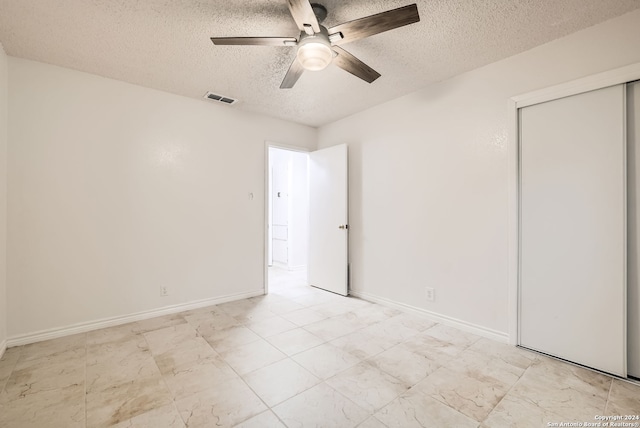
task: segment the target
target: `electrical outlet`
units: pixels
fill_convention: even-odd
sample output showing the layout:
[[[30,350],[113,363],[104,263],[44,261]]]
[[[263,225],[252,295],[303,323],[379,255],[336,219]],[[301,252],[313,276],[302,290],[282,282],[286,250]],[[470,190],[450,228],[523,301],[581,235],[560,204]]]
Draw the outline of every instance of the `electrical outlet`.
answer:
[[[426,297],[427,301],[434,301],[435,299],[435,292],[434,288],[428,287],[426,287],[425,292]]]
[[[167,286],[161,286],[160,289],[160,295],[163,297],[165,297],[169,295],[169,291]]]

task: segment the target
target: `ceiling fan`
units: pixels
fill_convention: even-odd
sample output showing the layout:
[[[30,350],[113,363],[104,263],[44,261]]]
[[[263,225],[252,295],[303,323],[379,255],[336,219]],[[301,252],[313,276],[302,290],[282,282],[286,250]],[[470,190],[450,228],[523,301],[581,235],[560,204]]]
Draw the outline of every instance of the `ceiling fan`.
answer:
[[[307,0],[287,0],[290,11],[301,32],[298,39],[294,37],[212,37],[211,41],[216,45],[253,45],[276,46],[297,46],[297,57],[291,65],[279,88],[292,88],[305,70],[317,71],[325,68],[332,62],[339,67],[369,83],[376,81],[380,74],[339,46],[347,43],[420,21],[416,3],[377,14],[344,23],[327,29],[321,24],[327,15],[327,9],[320,4],[312,3]]]

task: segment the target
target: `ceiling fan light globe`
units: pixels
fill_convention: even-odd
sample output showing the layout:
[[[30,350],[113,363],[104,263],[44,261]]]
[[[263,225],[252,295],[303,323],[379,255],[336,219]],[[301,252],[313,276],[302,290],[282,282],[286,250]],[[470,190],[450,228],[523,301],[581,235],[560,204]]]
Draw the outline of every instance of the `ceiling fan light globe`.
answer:
[[[328,43],[321,41],[309,41],[299,46],[297,53],[297,58],[300,63],[306,70],[317,71],[324,69],[330,64],[333,58],[333,53]]]

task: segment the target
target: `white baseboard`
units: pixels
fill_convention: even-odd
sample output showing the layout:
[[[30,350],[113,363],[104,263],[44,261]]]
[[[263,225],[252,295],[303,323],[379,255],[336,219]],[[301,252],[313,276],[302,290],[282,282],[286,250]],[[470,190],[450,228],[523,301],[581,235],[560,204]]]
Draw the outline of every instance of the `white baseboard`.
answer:
[[[280,269],[288,270],[289,268],[287,263],[283,263],[278,261],[273,261],[271,266],[269,267],[274,267]]]
[[[267,266],[270,268],[273,268],[290,272],[307,270],[307,265],[302,265],[290,266],[286,264],[282,264],[276,262],[271,265]]]
[[[264,295],[264,289],[260,289],[255,291],[235,294],[184,303],[147,311],[140,312],[128,315],[115,317],[81,323],[14,336],[7,339],[2,343],[7,347],[19,346],[42,341],[119,325],[161,316],[223,303],[257,296]]]
[[[2,358],[8,346],[7,345],[7,341],[6,339],[1,342],[0,343],[0,359]]]
[[[498,331],[481,326],[458,319],[440,314],[382,297],[356,290],[349,290],[352,296],[383,305],[422,316],[432,321],[446,325],[503,343],[509,343],[509,337],[508,333]]]

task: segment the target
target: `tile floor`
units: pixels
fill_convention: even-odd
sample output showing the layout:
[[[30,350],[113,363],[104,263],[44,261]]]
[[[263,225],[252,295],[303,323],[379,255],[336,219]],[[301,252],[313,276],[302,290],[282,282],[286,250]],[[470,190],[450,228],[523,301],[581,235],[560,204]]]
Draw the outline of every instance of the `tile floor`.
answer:
[[[305,286],[300,275],[274,270],[269,295],[209,307],[39,343],[8,349],[0,362],[0,427],[233,427],[545,427],[554,422],[597,422],[595,415],[640,415],[640,386],[557,361],[361,300],[341,297]]]

